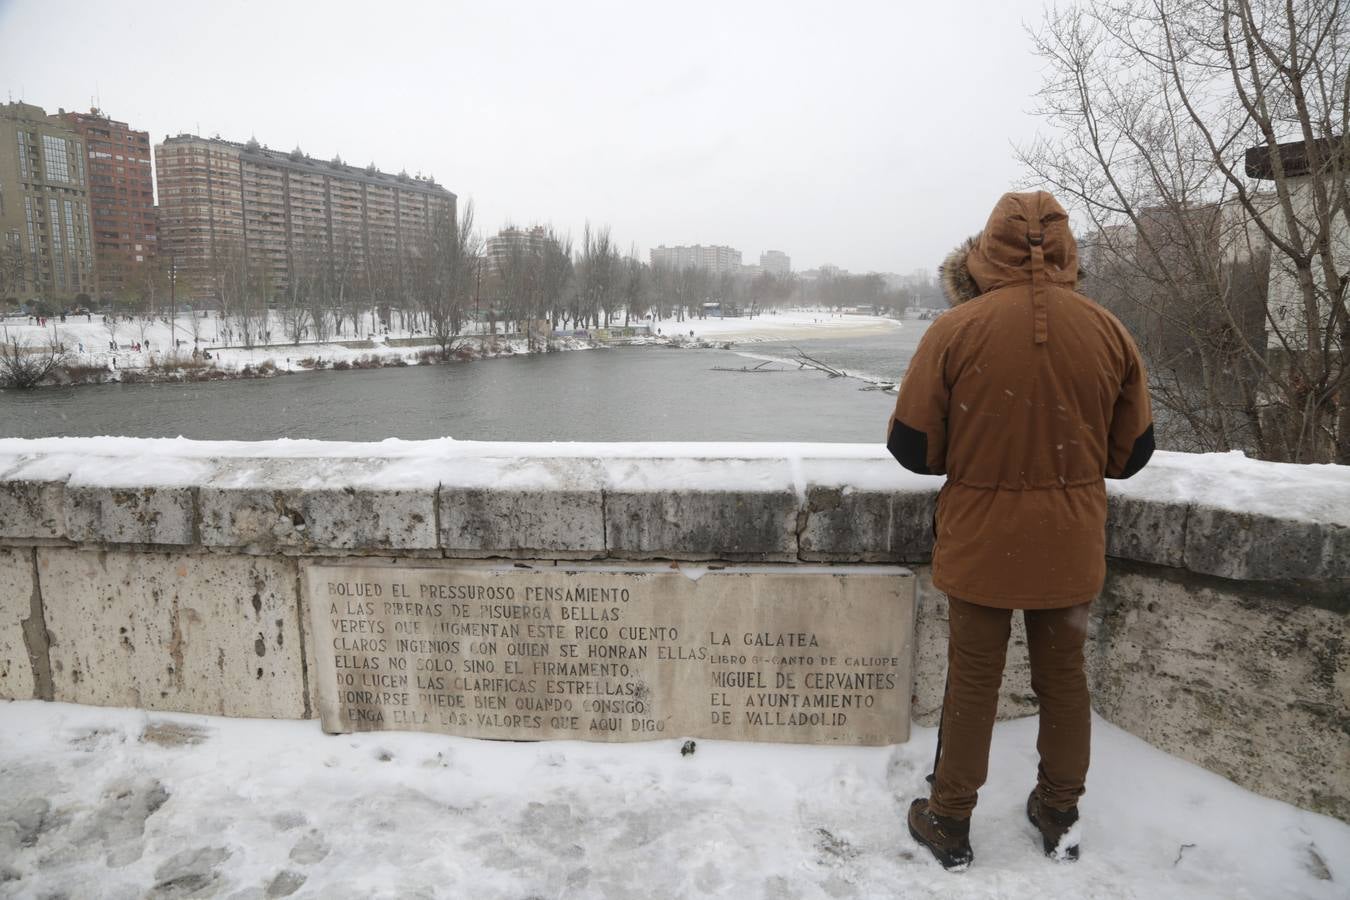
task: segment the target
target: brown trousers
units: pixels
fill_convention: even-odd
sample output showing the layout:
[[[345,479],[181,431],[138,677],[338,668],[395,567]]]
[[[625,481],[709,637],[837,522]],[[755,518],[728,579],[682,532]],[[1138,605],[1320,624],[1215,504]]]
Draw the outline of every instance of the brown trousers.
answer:
[[[952,818],[968,818],[976,805],[977,793],[987,779],[989,755],[1010,630],[1012,610],[986,607],[949,597],[948,683],[944,701],[940,739],[941,748],[929,805],[934,812]],[[1042,803],[1054,809],[1072,809],[1083,792],[1089,763],[1090,707],[1083,653],[1090,603],[1049,610],[1024,610],[1033,688],[1040,706],[1037,748],[1040,756],[1037,785]]]

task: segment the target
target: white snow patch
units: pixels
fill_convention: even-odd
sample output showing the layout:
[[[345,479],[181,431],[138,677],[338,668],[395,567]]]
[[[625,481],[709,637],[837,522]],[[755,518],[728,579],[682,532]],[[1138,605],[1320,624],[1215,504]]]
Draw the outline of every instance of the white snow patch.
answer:
[[[1064,861],[1070,859],[1070,852],[1079,847],[1081,842],[1081,834],[1080,823],[1076,822],[1061,836],[1054,849],[1053,856],[1057,861]]]
[[[1342,898],[1350,875],[1350,826],[1249,793],[1210,773],[1162,753],[1099,719],[1093,721],[1093,766],[1082,808],[1083,860],[1071,866],[1048,861],[1023,811],[1026,792],[1035,776],[1035,720],[1002,723],[996,728],[989,783],[982,792],[972,834],[976,863],[962,876],[946,872],[907,835],[904,818],[909,799],[922,794],[936,733],[917,727],[909,744],[882,748],[819,747],[698,741],[697,753],[681,757],[679,738],[640,744],[510,743],[391,732],[328,737],[315,722],[242,720],[31,702],[0,704],[0,895],[142,898],[170,880],[203,885],[202,894],[259,897],[273,884],[315,897],[621,897],[625,898],[978,896],[983,897]],[[1308,863],[1313,846],[1325,868]]]

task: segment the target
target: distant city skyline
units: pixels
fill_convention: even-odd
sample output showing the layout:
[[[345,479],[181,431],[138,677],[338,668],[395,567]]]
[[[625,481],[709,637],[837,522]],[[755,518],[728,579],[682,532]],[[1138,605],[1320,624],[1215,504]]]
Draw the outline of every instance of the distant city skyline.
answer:
[[[1029,115],[1041,77],[1022,25],[1040,20],[1041,0],[919,8],[886,3],[693,5],[685,15],[592,2],[524,4],[510,16],[473,4],[331,4],[320,15],[304,4],[184,6],[152,1],[130,8],[55,0],[0,0],[0,91],[51,111],[101,109],[158,142],[184,132],[242,142],[252,137],[283,153],[298,145],[315,157],[432,176],[474,207],[485,237],[506,224],[547,224],[577,239],[586,223],[608,226],[620,247],[644,257],[659,244],[714,242],[738,247],[752,259],[769,248],[784,250],[801,270],[830,262],[855,272],[933,269],[950,247],[979,228],[1000,193],[1021,185],[1011,143],[1031,141],[1041,121]],[[55,20],[63,23],[60,66],[42,36]]]

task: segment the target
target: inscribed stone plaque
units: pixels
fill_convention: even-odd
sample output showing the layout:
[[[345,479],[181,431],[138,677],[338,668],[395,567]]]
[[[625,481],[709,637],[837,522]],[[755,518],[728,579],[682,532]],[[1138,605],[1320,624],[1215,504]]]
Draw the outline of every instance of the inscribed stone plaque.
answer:
[[[305,567],[305,586],[314,638],[320,717],[325,731],[420,730],[483,738],[624,741],[692,736],[718,739],[880,745],[908,740],[915,577],[903,568],[879,566],[736,566],[720,569],[539,563],[533,566],[316,564]]]

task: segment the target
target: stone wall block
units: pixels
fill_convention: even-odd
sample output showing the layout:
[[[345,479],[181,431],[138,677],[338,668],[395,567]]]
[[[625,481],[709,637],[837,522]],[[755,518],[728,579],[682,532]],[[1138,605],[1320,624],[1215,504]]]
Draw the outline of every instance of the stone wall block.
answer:
[[[906,491],[893,495],[890,549],[897,560],[908,562],[926,561],[931,559],[934,545],[934,527],[937,499],[936,491]]]
[[[602,496],[598,490],[523,490],[442,486],[439,499],[440,544],[448,557],[483,557],[584,559],[602,557],[605,553],[605,529]]]
[[[63,505],[64,480],[39,478],[25,478],[11,474],[0,476],[0,539],[61,539],[66,537],[66,523]]]
[[[1184,566],[1194,572],[1238,580],[1266,581],[1285,580],[1308,580],[1350,577],[1350,530],[1338,525],[1239,512],[1197,505],[1191,510],[1186,531]]]
[[[1188,506],[1182,502],[1148,499],[1120,494],[1109,494],[1108,499],[1107,536],[1106,552],[1108,556],[1180,568],[1185,564],[1186,534]]]
[[[890,544],[892,517],[892,494],[884,491],[860,491],[836,486],[810,485],[799,521],[799,551],[801,559],[812,561],[893,561],[899,558],[893,554]]]
[[[810,485],[807,490],[804,514],[799,522],[800,558],[808,561],[922,562],[930,560],[933,546],[932,523],[937,495],[930,491],[863,490],[824,485]]]
[[[225,487],[209,484],[200,488],[200,542],[207,547],[249,548],[253,552],[283,551],[314,552],[325,550],[434,550],[437,546],[434,490],[314,488],[257,489]]]
[[[194,543],[193,522],[195,510],[192,488],[187,486],[110,486],[71,483],[66,486],[64,493],[64,508],[68,537],[75,542],[157,544],[186,546]]]
[[[1096,609],[1100,621],[1088,651],[1095,709],[1108,720],[1163,750],[1218,772],[1250,790],[1350,821],[1350,745],[1344,739],[1350,722],[1350,652],[1344,645],[1346,613],[1300,603],[1298,598],[1257,600],[1236,585],[1179,572],[1169,578],[1113,568]]]
[[[797,559],[796,525],[798,516],[798,500],[794,492],[691,489],[679,491],[619,490],[605,493],[605,523],[608,554],[619,558],[748,561],[792,561]]]
[[[205,714],[270,718],[300,718],[305,713],[296,560],[252,556],[169,552],[115,553],[65,548],[38,548],[38,572],[51,641],[50,654],[56,701]]]
[[[31,664],[24,632],[23,622],[31,617],[34,587],[32,568],[32,550],[28,548],[0,548],[0,700],[27,700],[35,697],[36,677]]]

